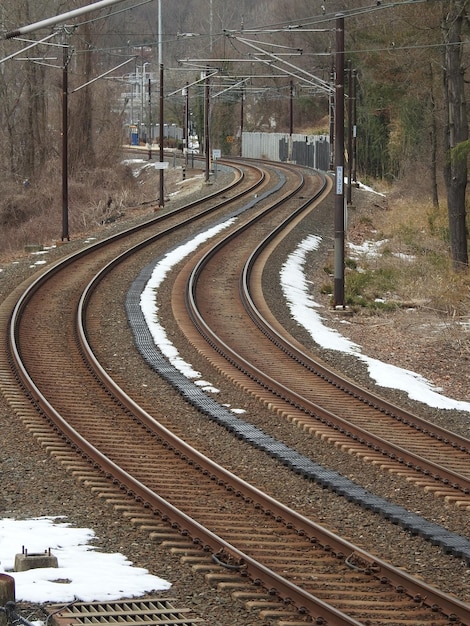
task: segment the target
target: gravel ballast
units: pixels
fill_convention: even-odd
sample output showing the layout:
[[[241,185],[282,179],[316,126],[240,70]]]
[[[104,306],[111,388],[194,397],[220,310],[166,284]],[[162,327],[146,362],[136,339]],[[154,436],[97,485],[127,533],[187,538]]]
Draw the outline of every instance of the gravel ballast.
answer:
[[[186,404],[145,366],[136,351],[130,345],[132,338],[125,315],[123,285],[129,285],[139,269],[135,267],[108,287],[111,305],[106,311],[104,324],[108,330],[108,344],[103,357],[110,367],[122,365],[123,358],[130,378],[129,387],[142,390],[143,384],[158,400],[158,410],[163,413],[172,412],[177,425],[184,429],[191,420],[191,440],[199,442],[202,451],[284,502],[368,550],[464,600],[468,594],[470,573],[466,563],[443,554],[439,548],[405,532],[375,514],[364,511],[314,484],[305,481],[260,452],[241,442],[234,446],[232,437]],[[0,460],[0,476],[3,488],[0,497],[0,510],[3,517],[63,516],[75,526],[92,528],[97,536],[96,545],[103,550],[124,553],[134,564],[172,582],[170,595],[213,626],[261,624],[255,613],[247,611],[242,603],[232,603],[230,596],[205,583],[203,576],[180,564],[179,559],[150,541],[147,533],[135,527],[63,470],[31,437],[2,397],[0,405],[0,420],[3,438]],[[246,419],[277,437],[315,461],[338,471],[372,491],[457,532],[470,536],[468,514],[422,492],[397,476],[387,475],[349,455],[345,455],[323,443],[306,439],[304,434],[271,414],[252,399],[229,387],[226,381],[208,368],[207,363],[190,352],[170,317],[167,325],[183,355],[220,390],[216,400],[246,409]],[[426,376],[433,374],[432,361],[425,358],[426,349],[422,340],[422,351],[414,350],[407,335],[398,331],[388,335],[397,362]],[[468,435],[468,414],[436,410],[416,404],[394,391],[385,391],[391,398],[457,432]],[[40,257],[28,255],[4,266],[0,276],[0,289],[3,298],[34,271],[31,265]],[[381,350],[390,357],[390,349],[377,346],[378,336],[368,324],[360,323],[349,326],[350,338],[379,357]],[[367,373],[351,358],[324,351],[323,358],[367,386],[371,386]],[[305,231],[326,236],[330,228],[330,215],[326,213],[304,224]],[[452,375],[453,362],[449,355],[445,393],[462,397],[461,377]],[[83,245],[83,240],[75,240],[44,255],[48,262]],[[292,334],[302,337],[302,332],[286,314],[285,308],[279,305],[278,315]],[[293,242],[286,242],[286,248],[279,251],[279,260],[273,265],[271,285],[278,284],[278,269]],[[110,234],[122,225],[114,224],[97,233],[98,237]],[[419,325],[419,310],[414,318],[413,333]],[[443,357],[438,371],[441,378],[446,361]],[[277,289],[273,288],[272,301],[279,302]],[[317,272],[320,277],[322,259],[320,249]],[[426,362],[426,372],[419,369],[420,361]],[[326,311],[333,325],[340,323]],[[115,327],[122,329],[118,337],[112,332]],[[38,606],[38,619],[44,618]],[[224,180],[219,173],[219,185]]]

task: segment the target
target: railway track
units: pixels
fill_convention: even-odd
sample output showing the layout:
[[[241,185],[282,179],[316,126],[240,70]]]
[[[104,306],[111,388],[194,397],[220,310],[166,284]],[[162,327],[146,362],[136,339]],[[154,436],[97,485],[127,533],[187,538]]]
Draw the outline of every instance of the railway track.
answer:
[[[14,305],[15,293],[2,310],[1,324],[9,339],[8,360],[2,357],[2,389],[19,413],[49,450],[101,492],[113,494],[116,487],[142,505],[142,518],[155,535],[164,536],[170,524],[184,540],[180,548],[188,558],[219,580],[236,587],[239,598],[248,598],[253,606],[266,610],[278,623],[359,624],[428,624],[469,623],[469,606],[420,582],[336,536],[239,479],[199,453],[161,423],[150,410],[140,407],[113,382],[87,347],[97,341],[93,290],[104,277],[99,268],[106,266],[106,272],[121,267],[130,254],[138,250],[143,262],[162,252],[176,234],[181,216],[171,216],[141,230],[74,255],[36,280]],[[268,167],[263,178],[257,175],[257,202],[235,200],[223,210],[247,223],[253,213],[269,213],[270,227],[293,212],[293,204],[305,204],[298,196],[313,193],[298,172],[294,183],[287,169],[280,175]],[[203,209],[192,221],[192,228],[205,229],[217,210],[212,206],[211,219]],[[54,366],[45,365],[44,354],[53,355]],[[70,461],[70,445],[79,455]],[[62,438],[59,444],[53,436],[54,430]],[[176,222],[166,229],[166,219]],[[275,197],[280,206],[271,209]],[[63,332],[57,332],[57,317]],[[225,267],[237,265],[232,259]],[[220,280],[220,272],[211,279]]]
[[[250,234],[252,246],[241,247],[240,241],[247,238],[246,232],[229,236],[203,254],[196,265],[193,258],[182,272],[174,292],[174,308],[183,308],[180,295],[184,285],[189,312],[183,331],[219,370],[227,369],[232,380],[314,436],[331,439],[346,450],[389,471],[406,475],[407,479],[458,507],[470,509],[470,441],[399,408],[327,368],[314,354],[308,354],[303,346],[286,332],[271,311],[264,294],[270,290],[263,275],[271,254],[285,235],[285,225],[278,232],[269,230],[269,216],[266,223],[260,220]],[[201,341],[193,332],[193,323],[205,341]],[[222,277],[220,267],[227,268]],[[224,289],[219,288],[223,279]]]

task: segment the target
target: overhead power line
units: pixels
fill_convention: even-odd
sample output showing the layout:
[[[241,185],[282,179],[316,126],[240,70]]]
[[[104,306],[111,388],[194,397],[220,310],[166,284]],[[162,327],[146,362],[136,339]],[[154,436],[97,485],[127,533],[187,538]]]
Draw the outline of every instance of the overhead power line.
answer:
[[[91,11],[97,10],[104,7],[116,4],[125,0],[101,0],[93,4],[63,13],[57,16],[39,21],[6,33],[5,39],[9,39],[41,29],[59,24]]]

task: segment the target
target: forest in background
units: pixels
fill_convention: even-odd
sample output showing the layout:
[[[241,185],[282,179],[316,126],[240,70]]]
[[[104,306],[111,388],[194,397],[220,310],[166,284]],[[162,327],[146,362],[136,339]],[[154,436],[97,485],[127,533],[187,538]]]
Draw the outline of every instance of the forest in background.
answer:
[[[357,77],[357,174],[366,183],[377,179],[393,184],[418,183],[417,192],[435,205],[449,203],[449,237],[456,239],[457,267],[467,264],[466,190],[468,146],[467,100],[468,82],[465,77],[469,56],[467,41],[469,32],[468,0],[403,0],[399,2],[364,0],[270,0],[230,2],[223,0],[161,0],[162,22],[159,40],[157,2],[126,1],[21,39],[0,40],[1,59],[56,31],[49,45],[40,45],[0,64],[0,133],[3,149],[0,154],[0,219],[3,229],[23,230],[27,239],[27,225],[31,217],[56,206],[60,209],[63,66],[67,64],[70,201],[72,208],[104,198],[121,186],[123,199],[134,181],[121,165],[122,146],[128,139],[122,94],[129,90],[125,76],[152,71],[152,119],[158,119],[160,50],[164,69],[165,123],[183,125],[185,100],[181,89],[199,80],[205,68],[218,70],[211,82],[210,144],[222,149],[223,155],[237,154],[243,111],[243,130],[289,132],[310,134],[329,131],[330,100],[326,86],[331,85],[336,40],[336,16],[341,12],[345,19],[345,55]],[[2,33],[85,5],[84,0],[5,0],[0,8]],[[190,86],[190,107],[197,134],[203,135],[204,84]],[[128,60],[126,65],[95,82],[89,81]]]

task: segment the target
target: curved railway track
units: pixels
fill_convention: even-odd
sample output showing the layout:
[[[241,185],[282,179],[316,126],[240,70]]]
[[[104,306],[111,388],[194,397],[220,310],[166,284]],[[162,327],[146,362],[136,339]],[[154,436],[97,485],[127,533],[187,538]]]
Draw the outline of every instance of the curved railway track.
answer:
[[[261,244],[250,254],[250,246],[241,246],[241,238],[246,239],[245,232],[230,235],[204,253],[196,265],[191,261],[182,273],[175,292],[175,308],[181,307],[178,298],[185,283],[190,322],[186,331],[191,339],[220,370],[229,367],[231,379],[313,435],[333,440],[345,449],[391,472],[401,473],[427,490],[462,508],[470,508],[470,441],[395,406],[330,370],[286,332],[271,312],[264,295],[267,287],[263,272],[270,255],[285,235],[286,224],[271,232],[269,217],[267,223],[260,220],[250,233],[253,249],[261,239]],[[198,341],[193,332],[193,323],[207,342]],[[222,277],[220,267],[227,268]],[[264,232],[271,233],[263,240]],[[223,278],[224,289],[219,288]]]
[[[272,609],[273,619],[292,624],[311,621],[318,624],[428,624],[470,623],[469,606],[416,580],[336,536],[228,472],[204,456],[159,422],[149,407],[141,407],[118,387],[98,362],[89,346],[96,342],[93,297],[94,290],[107,273],[121,267],[132,254],[141,254],[142,264],[172,245],[183,225],[200,230],[223,215],[213,202],[209,210],[192,207],[183,214],[159,218],[144,226],[75,254],[34,280],[19,298],[15,292],[2,307],[1,324],[9,343],[1,362],[3,391],[19,414],[54,455],[68,459],[71,447],[79,456],[64,463],[111,495],[116,488],[142,505],[142,518],[151,519],[154,532],[164,536],[168,524],[189,540],[181,549],[203,569],[224,571],[226,585],[237,585],[239,596],[249,598],[254,606]],[[256,200],[225,200],[224,215],[238,215],[246,238],[251,230],[247,224],[256,212],[265,233],[292,214],[296,204],[302,214],[308,206],[298,195],[320,194],[318,180],[281,168],[281,174],[266,166],[264,177],[246,165],[239,165],[255,179],[244,190],[245,194],[257,187]],[[210,280],[221,281],[233,307],[235,295],[220,270]],[[233,257],[223,267],[241,266]],[[57,317],[64,332],[57,333]],[[197,216],[185,217],[188,212],[196,211]],[[196,285],[189,292],[198,293]]]

